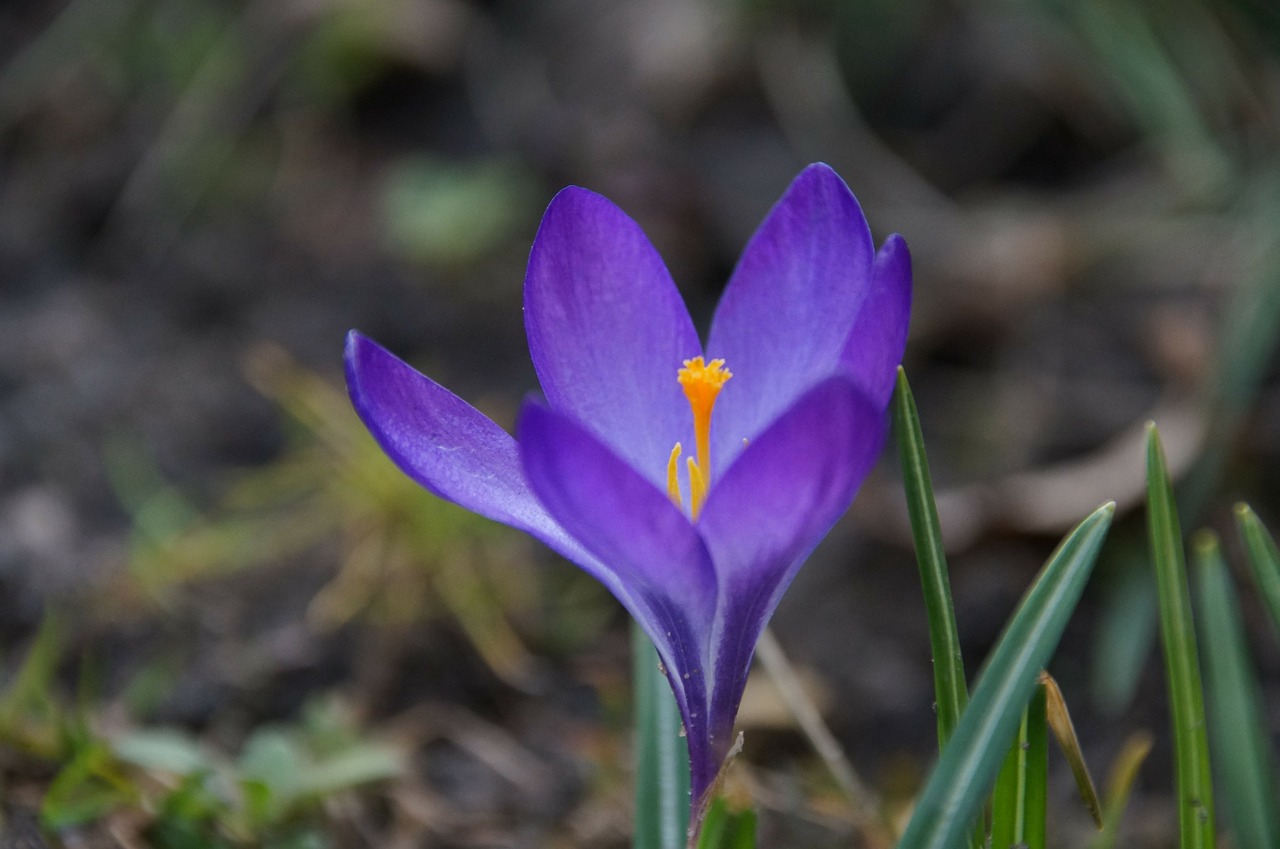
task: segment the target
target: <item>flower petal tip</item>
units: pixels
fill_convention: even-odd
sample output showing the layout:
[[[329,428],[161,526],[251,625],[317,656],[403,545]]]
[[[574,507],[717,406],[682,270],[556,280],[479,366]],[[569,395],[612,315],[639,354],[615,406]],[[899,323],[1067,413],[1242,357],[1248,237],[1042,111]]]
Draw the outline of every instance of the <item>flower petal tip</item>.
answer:
[[[819,161],[810,164],[803,169],[792,182],[797,183],[807,180],[814,180],[837,181],[842,187],[847,185],[835,170],[825,162]]]
[[[364,418],[368,408],[364,391],[364,378],[370,367],[370,360],[385,352],[381,347],[353,328],[346,333],[344,349],[344,370],[349,396],[357,412]]]
[[[545,211],[541,229],[545,227],[548,221],[564,215],[593,215],[614,210],[622,211],[611,200],[596,192],[580,186],[571,185],[563,188],[554,195]]]

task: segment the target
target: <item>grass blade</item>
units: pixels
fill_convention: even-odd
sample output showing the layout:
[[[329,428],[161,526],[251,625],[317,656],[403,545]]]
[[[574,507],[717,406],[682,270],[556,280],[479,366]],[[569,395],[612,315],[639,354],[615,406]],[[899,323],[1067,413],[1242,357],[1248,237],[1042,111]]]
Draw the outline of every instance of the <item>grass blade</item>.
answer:
[[[1090,845],[1089,849],[1113,849],[1117,842],[1120,821],[1126,808],[1139,770],[1151,750],[1153,739],[1149,732],[1137,732],[1129,738],[1114,761],[1108,775],[1102,831]]]
[[[25,737],[23,727],[37,720],[48,724],[51,733],[41,736],[45,744],[38,747],[43,754],[52,757],[57,750],[56,735],[52,733],[62,712],[51,696],[59,662],[62,658],[64,631],[61,616],[47,610],[26,657],[14,678],[6,690],[0,691],[0,745],[12,743]]]
[[[1140,539],[1131,539],[1133,531],[1126,529],[1112,536],[1108,549],[1108,568],[1104,567],[1106,581],[1101,588],[1101,602],[1091,659],[1091,689],[1095,704],[1107,714],[1117,715],[1133,702],[1154,642],[1157,625],[1157,609],[1154,577],[1151,573],[1144,530]]]
[[[632,640],[635,714],[636,720],[636,754],[635,819],[632,844],[635,849],[685,849],[690,815],[690,776],[687,744],[681,733],[681,720],[674,696],[661,669],[657,652],[641,629],[633,621]]]
[[[1047,800],[1047,739],[1045,689],[1043,685],[1035,689],[1031,701],[1024,710],[1018,734],[1009,750],[995,786],[992,803],[991,849],[1044,849]]]
[[[1231,754],[1218,760],[1221,785],[1238,849],[1272,849],[1280,843],[1274,811],[1275,792],[1274,765],[1266,742],[1271,738],[1262,717],[1260,688],[1254,667],[1248,653],[1239,605],[1215,535],[1203,531],[1194,541],[1200,632],[1204,635],[1210,727],[1216,752]]]
[[[892,405],[894,430],[899,448],[906,497],[926,607],[933,660],[938,735],[940,750],[949,738],[968,700],[963,664],[938,516],[917,409],[904,371],[900,366]]]
[[[1249,506],[1242,503],[1235,507],[1238,525],[1245,542],[1251,566],[1274,625],[1280,630],[1280,554],[1274,540]]]
[[[938,743],[940,751],[945,747],[968,701],[968,691],[949,581],[949,573],[918,411],[904,369],[899,365],[892,405],[893,427],[898,448],[907,504],[925,604],[933,664]],[[980,815],[970,836],[970,849],[982,849],[985,843],[985,828]]]
[[[1020,713],[1030,699],[1040,670],[1047,664],[1080,597],[1114,514],[1114,504],[1107,504],[1095,511],[1065,538],[1024,597],[994,649],[953,734],[915,808],[914,813],[898,849],[953,849],[964,842],[964,834],[971,829],[1018,727]]]
[[[1164,453],[1156,427],[1148,425],[1147,459],[1149,544],[1157,581],[1159,615],[1172,719],[1181,849],[1214,849],[1214,809],[1200,670],[1188,589],[1180,526]]]

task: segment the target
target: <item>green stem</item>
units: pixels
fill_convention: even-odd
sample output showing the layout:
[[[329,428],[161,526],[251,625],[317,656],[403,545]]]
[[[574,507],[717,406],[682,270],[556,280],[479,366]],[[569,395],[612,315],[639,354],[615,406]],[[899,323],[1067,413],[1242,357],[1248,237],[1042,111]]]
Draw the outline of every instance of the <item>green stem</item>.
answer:
[[[677,705],[653,645],[638,624],[632,622],[632,632],[634,703],[636,726],[635,756],[636,762],[634,849],[684,849],[688,840],[690,808],[690,774],[688,750]]]

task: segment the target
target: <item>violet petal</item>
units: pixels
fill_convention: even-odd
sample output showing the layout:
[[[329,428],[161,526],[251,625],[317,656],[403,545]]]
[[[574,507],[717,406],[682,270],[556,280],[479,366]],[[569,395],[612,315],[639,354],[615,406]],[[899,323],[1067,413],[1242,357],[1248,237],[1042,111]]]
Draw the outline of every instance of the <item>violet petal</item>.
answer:
[[[911,259],[905,240],[895,233],[889,237],[875,257],[870,289],[847,340],[840,362],[878,407],[886,408],[892,394],[896,376],[896,367],[901,362],[907,339],[912,293]]]
[[[708,356],[722,358],[735,376],[717,403],[713,437],[718,466],[723,467],[741,450],[743,438],[752,438],[808,388],[834,372],[870,283],[874,248],[867,222],[854,196],[837,174],[824,164],[815,164],[805,169],[793,182],[748,243],[715,313],[707,348]]]
[[[598,559],[607,563],[631,586],[669,595],[693,618],[710,619],[715,604],[716,578],[707,550],[686,516],[659,490],[596,436],[571,417],[535,402],[525,403],[518,424],[523,466],[531,488],[554,519]]]
[[[620,598],[654,643],[666,667],[685,723],[696,777],[715,767],[706,750],[706,652],[716,601],[716,577],[706,547],[685,516],[666,497],[591,432],[571,418],[536,402],[527,402],[522,411],[518,426],[524,470],[532,488],[555,519],[600,561],[608,563],[628,591],[629,598]]]
[[[885,439],[886,417],[848,377],[842,375],[826,379],[808,391],[747,447],[713,487],[697,525],[717,565],[720,599],[711,650],[717,677],[713,684],[711,729],[719,745],[726,745],[757,638],[807,555],[846,510],[860,484],[875,462]]]
[[[479,411],[354,330],[347,335],[345,365],[349,393],[354,408],[378,444],[405,474],[433,493],[478,514],[528,532],[608,583],[613,582],[608,570],[601,566],[552,519],[526,484],[515,439]]]
[[[570,186],[556,195],[546,211],[531,251],[525,286],[526,327],[532,359],[549,404],[583,422],[656,486],[664,485],[667,456],[677,441],[689,442],[691,431],[688,404],[675,378],[683,360],[701,355],[701,344],[681,298],[663,262],[639,226],[608,199],[584,189]]]

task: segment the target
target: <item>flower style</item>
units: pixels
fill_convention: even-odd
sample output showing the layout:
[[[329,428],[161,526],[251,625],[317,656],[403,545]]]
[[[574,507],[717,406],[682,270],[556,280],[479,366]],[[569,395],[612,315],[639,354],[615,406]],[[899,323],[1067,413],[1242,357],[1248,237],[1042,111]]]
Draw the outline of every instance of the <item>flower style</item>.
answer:
[[[550,202],[531,250],[524,290],[527,342],[546,401],[527,400],[518,418],[517,440],[465,402],[354,331],[347,339],[346,372],[353,405],[382,448],[409,476],[440,497],[529,533],[601,581],[637,620],[656,646],[684,720],[691,762],[691,788],[697,804],[712,786],[732,741],[733,724],[757,639],[803,561],[848,506],[884,443],[887,406],[906,339],[911,293],[910,259],[905,242],[895,234],[876,252],[868,225],[852,193],[830,167],[815,163],[798,176],[748,243],[716,310],[705,351],[670,274],[639,226],[608,200],[582,188],[566,187]]]

